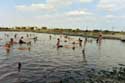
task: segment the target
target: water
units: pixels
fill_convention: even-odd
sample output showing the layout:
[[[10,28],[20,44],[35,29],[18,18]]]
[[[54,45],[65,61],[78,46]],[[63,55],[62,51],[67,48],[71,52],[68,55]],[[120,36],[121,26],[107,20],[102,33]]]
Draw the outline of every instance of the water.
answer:
[[[124,65],[125,61],[125,55],[124,57],[125,51],[124,52],[125,46],[125,44],[120,41],[116,40],[103,40],[101,46],[97,45],[95,39],[88,39],[94,41],[92,42],[88,42],[86,46],[85,55],[86,56],[83,56],[82,51],[83,48],[77,46],[76,50],[72,50],[72,48],[63,48],[57,49],[56,46],[56,42],[58,37],[59,39],[59,35],[52,35],[52,39],[50,41],[49,38],[49,34],[33,33],[30,34],[34,34],[38,36],[38,41],[34,42],[32,39],[32,44],[31,49],[30,51],[26,50],[18,50],[17,48],[21,47],[18,44],[13,46],[13,47],[11,51],[7,56],[5,49],[1,46],[0,49],[0,83],[60,83],[61,80],[64,83],[91,83],[89,79],[91,78],[96,79],[95,77],[89,77],[89,73],[91,76],[95,76],[95,75],[100,77],[101,76],[96,74],[102,70],[110,71],[114,67],[119,67],[119,63]],[[18,33],[20,37],[21,35],[26,36],[27,32],[1,32],[0,34],[0,38],[3,38],[3,40],[0,40],[0,45],[3,45],[8,41],[9,41],[9,38],[5,37],[4,36],[5,33],[9,33],[11,39],[15,33]],[[17,72],[17,65],[18,61],[22,63],[22,67],[21,72]],[[64,45],[72,45],[71,42],[67,42],[66,44],[62,38],[62,42],[60,42]],[[71,36],[72,39],[73,37],[76,41],[79,37],[75,37]],[[23,45],[22,47],[27,47],[27,45]],[[118,82],[122,83],[122,80]],[[81,37],[81,39],[83,39],[84,40],[85,39]]]

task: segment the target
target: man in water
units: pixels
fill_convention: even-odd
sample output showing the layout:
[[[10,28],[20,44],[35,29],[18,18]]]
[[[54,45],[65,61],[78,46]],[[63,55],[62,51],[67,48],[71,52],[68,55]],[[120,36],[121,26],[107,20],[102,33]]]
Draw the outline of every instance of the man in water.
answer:
[[[60,39],[58,37],[57,41],[57,45],[56,43],[58,49],[60,45]]]
[[[19,41],[19,44],[25,44],[27,42],[24,42],[23,37],[24,36],[22,36]]]
[[[86,37],[84,41],[84,47],[85,47],[88,40],[87,37]]]
[[[102,33],[100,32],[96,41],[97,43],[101,44],[102,38]]]
[[[64,46],[60,45],[60,39],[58,37],[57,41],[57,45],[56,43],[57,47],[58,48],[62,47]]]
[[[82,47],[82,41],[79,37],[79,46]]]

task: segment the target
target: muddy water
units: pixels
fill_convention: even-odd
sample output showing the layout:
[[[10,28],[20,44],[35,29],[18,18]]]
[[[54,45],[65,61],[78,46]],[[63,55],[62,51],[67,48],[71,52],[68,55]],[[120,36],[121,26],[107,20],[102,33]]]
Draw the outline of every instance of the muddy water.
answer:
[[[2,40],[0,40],[0,46],[1,44],[0,51],[0,83],[54,83],[58,83],[61,81],[64,83],[83,83],[84,80],[88,80],[89,78],[93,78],[88,76],[90,74],[94,76],[95,75],[102,70],[110,71],[114,67],[119,67],[120,64],[124,66],[125,60],[125,44],[120,41],[116,40],[103,40],[101,45],[96,44],[96,40],[94,39],[88,39],[93,41],[92,42],[88,42],[86,46],[85,52],[85,56],[83,56],[82,51],[83,47],[79,47],[77,46],[75,50],[72,50],[72,48],[63,48],[57,49],[55,45],[56,45],[56,41],[59,36],[57,35],[52,35],[52,39],[50,41],[49,36],[49,34],[32,33],[30,34],[34,34],[32,37],[35,35],[38,37],[38,41],[35,42],[32,40],[31,50],[18,50],[17,48],[21,47],[18,44],[13,46],[9,54],[6,54],[6,53],[5,49],[1,46],[4,45],[8,40],[9,42],[9,38],[13,37],[15,33],[18,33],[18,37],[22,36],[24,36],[25,37],[27,33],[25,32],[1,32],[0,34],[0,38],[2,38]],[[22,63],[22,67],[21,72],[17,72],[17,65],[18,61]],[[61,44],[66,45],[71,45],[72,41],[65,43],[63,38],[62,40],[61,38]],[[80,37],[70,37],[76,40]],[[9,34],[9,37],[5,37],[5,33]],[[86,82],[87,83],[91,83],[91,80]],[[22,47],[27,47],[27,45],[23,45]],[[83,39],[84,40],[85,39],[81,37],[81,39]],[[16,39],[18,42],[18,38]],[[95,71],[94,72],[94,73],[91,72]]]

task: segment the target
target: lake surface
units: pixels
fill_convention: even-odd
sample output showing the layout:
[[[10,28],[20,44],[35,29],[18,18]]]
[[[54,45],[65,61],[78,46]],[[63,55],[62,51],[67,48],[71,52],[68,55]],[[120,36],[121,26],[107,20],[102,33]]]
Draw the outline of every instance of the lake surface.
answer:
[[[49,36],[51,34],[33,33],[23,32],[0,32],[0,38],[2,38],[2,40],[0,40],[0,83],[61,83],[60,80],[63,83],[93,83],[89,81],[83,82],[83,81],[93,77],[87,76],[90,74],[94,76],[97,72],[103,70],[109,71],[113,69],[111,68],[118,67],[119,69],[119,64],[124,65],[125,63],[125,43],[122,42],[118,40],[106,40],[106,39],[102,41],[101,45],[96,44],[96,39],[87,39],[93,41],[86,44],[85,52],[85,56],[83,56],[82,51],[83,47],[76,46],[76,49],[74,50],[71,48],[61,48],[57,49],[56,46],[57,38],[61,37],[58,35],[51,35],[52,39],[50,41]],[[26,36],[26,34],[33,34],[32,38],[34,35],[38,37],[38,40],[35,42],[32,40],[31,50],[19,50],[20,45],[17,44],[12,47],[10,53],[6,55],[6,51],[2,45],[3,45],[10,40],[10,38],[14,37],[15,33],[19,34],[18,35],[16,41],[18,41],[21,36],[27,37]],[[17,72],[17,63],[21,61],[22,65],[21,72]],[[61,39],[61,44],[66,45],[72,45],[72,41],[68,42],[64,42],[64,38]],[[79,37],[71,36],[70,37],[77,41]],[[5,33],[10,35],[8,37],[5,36]],[[27,45],[23,45],[20,47],[27,47]],[[81,37],[80,37],[83,41],[85,39]],[[94,75],[93,74],[93,70],[94,71]],[[121,82],[119,81],[119,83],[123,83]],[[100,83],[102,82],[97,82]]]

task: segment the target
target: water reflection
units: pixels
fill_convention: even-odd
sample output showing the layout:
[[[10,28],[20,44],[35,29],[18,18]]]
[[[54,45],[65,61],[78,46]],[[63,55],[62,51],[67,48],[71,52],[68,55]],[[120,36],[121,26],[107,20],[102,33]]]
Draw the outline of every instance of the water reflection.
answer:
[[[86,52],[84,47],[82,51],[83,57],[83,63],[87,64],[86,56]]]

